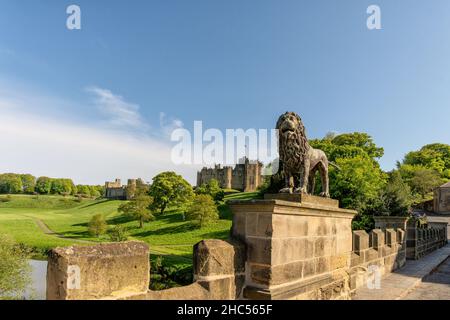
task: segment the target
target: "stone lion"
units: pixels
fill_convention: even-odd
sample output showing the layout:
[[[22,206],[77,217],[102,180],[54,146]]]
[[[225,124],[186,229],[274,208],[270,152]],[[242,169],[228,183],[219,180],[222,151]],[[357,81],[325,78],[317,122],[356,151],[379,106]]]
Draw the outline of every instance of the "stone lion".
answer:
[[[279,191],[282,193],[296,193],[313,194],[315,185],[315,175],[318,169],[320,173],[322,188],[321,197],[330,197],[329,190],[328,168],[329,164],[327,157],[322,150],[315,149],[310,146],[306,137],[305,128],[299,115],[293,112],[287,112],[281,115],[277,122],[276,126],[279,136],[279,156],[283,166],[283,170],[285,178],[285,187]],[[294,177],[300,176],[300,185],[295,189],[294,181]]]

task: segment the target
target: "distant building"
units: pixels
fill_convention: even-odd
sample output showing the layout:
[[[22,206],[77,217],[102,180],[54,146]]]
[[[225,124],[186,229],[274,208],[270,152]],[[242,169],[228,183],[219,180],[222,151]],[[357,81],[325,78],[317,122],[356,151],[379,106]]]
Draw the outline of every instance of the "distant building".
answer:
[[[447,183],[435,189],[434,194],[434,205],[433,205],[435,214],[436,213],[446,213],[450,214],[450,182]]]
[[[117,179],[113,182],[105,182],[105,198],[112,200],[129,200],[133,198],[135,194],[138,185],[143,185],[145,184],[142,179],[128,179],[127,185],[122,185],[120,179]]]
[[[233,168],[229,166],[222,167],[216,164],[214,168],[207,168],[205,167],[197,173],[197,187],[207,183],[212,179],[216,179],[221,187],[224,189],[234,189],[247,192],[255,191],[262,185],[263,181],[262,171],[263,165],[260,161],[249,161],[248,158],[243,158],[242,161]]]

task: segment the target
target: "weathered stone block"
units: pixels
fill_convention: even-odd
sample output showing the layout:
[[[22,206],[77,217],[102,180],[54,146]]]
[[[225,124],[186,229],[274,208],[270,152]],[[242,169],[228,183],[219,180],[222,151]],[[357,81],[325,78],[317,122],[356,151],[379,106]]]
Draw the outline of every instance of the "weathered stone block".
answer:
[[[209,240],[204,240],[198,243],[194,247],[194,274],[196,278],[220,275],[233,275],[236,273],[244,272],[246,256],[245,251],[245,246],[241,243],[236,242],[231,243],[220,240],[211,239]]]
[[[395,246],[397,242],[397,232],[393,229],[386,229],[385,231],[385,235],[386,245],[387,245],[391,247],[395,247]]]
[[[333,270],[343,268],[347,268],[348,266],[348,262],[349,258],[348,255],[341,255],[339,256],[331,256],[330,259],[330,270]]]
[[[314,275],[316,272],[316,261],[313,259],[309,260],[303,261],[303,270],[302,277],[305,278]]]
[[[236,239],[243,241],[245,240],[246,232],[246,214],[244,213],[237,213],[233,215],[233,219],[231,231],[232,236]]]
[[[353,251],[358,254],[362,251],[368,249],[369,247],[369,236],[366,231],[362,230],[356,230],[358,231],[353,231]]]
[[[272,260],[272,239],[265,238],[247,237],[246,241],[248,253],[248,260],[250,263],[271,264]]]
[[[101,244],[93,246],[76,246],[52,249],[48,258],[47,281],[47,300],[70,300],[113,299],[121,296],[142,293],[148,290],[150,269],[148,245],[142,242],[131,241],[121,243]]]
[[[379,252],[371,248],[365,251],[364,252],[364,261],[367,262],[375,260],[379,258],[378,253]]]
[[[269,213],[260,213],[262,214],[258,214],[257,226],[256,231],[256,236],[264,236],[268,237],[272,236],[273,232],[273,221],[272,223],[273,216]]]
[[[384,232],[380,229],[375,229],[370,232],[370,245],[373,249],[378,250],[382,248],[385,244],[385,237]]]

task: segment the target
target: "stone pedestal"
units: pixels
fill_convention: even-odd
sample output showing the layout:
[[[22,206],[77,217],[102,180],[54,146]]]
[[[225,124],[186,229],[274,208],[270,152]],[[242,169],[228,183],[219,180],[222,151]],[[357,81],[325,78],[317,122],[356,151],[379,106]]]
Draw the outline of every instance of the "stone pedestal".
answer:
[[[318,197],[292,194],[266,195],[266,200],[236,201],[230,201],[233,216],[232,237],[243,241],[247,246],[247,259],[244,298],[255,299],[336,299],[349,298],[349,279],[346,271],[349,267],[352,248],[352,237],[351,222],[356,213],[352,210],[340,209],[336,200]]]

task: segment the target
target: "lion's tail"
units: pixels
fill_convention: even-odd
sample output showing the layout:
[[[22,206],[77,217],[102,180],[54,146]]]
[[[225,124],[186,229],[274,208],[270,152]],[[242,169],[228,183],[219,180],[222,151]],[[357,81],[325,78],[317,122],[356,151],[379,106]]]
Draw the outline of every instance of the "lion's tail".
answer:
[[[329,165],[333,166],[334,167],[340,171],[342,171],[342,170],[338,165],[333,162],[329,161]]]

